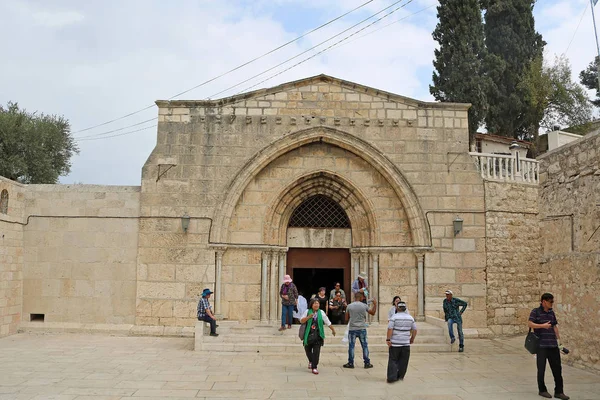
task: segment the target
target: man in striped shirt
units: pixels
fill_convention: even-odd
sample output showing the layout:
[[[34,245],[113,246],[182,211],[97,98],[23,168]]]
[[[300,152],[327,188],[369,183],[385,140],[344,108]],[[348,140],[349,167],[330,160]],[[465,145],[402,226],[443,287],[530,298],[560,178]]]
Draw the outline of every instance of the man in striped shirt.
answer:
[[[398,312],[393,315],[389,321],[388,326],[386,342],[389,348],[389,354],[387,374],[387,382],[392,383],[399,380],[403,380],[406,373],[410,356],[410,346],[414,341],[417,334],[417,327],[414,319],[407,311],[407,307],[405,302],[400,302],[397,304]]]
[[[554,301],[553,295],[549,293],[544,293],[541,297],[541,303],[539,307],[532,310],[529,317],[528,325],[540,339],[538,351],[536,355],[537,363],[537,375],[539,395],[546,398],[552,398],[552,396],[548,391],[544,381],[546,365],[546,359],[550,366],[555,382],[554,397],[563,400],[568,400],[569,396],[565,395],[563,391],[563,382],[561,361],[559,347],[560,336],[558,328],[558,322],[552,309]]]

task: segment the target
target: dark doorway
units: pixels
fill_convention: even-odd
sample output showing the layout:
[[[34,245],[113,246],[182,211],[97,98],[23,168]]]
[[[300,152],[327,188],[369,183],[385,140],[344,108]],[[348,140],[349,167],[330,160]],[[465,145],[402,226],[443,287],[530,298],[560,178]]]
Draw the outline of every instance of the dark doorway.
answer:
[[[293,268],[293,280],[299,291],[303,293],[304,296],[307,300],[314,295],[316,295],[320,287],[326,287],[326,296],[329,296],[329,292],[334,286],[335,282],[340,282],[341,284],[344,280],[344,269],[322,268]]]
[[[350,253],[348,249],[324,249],[302,248],[289,248],[287,255],[287,274],[290,274],[299,291],[303,292],[304,297],[308,300],[312,295],[317,293],[319,287],[323,286],[326,287],[326,295],[328,296],[336,281],[340,283],[347,296],[350,291],[351,274],[350,273]]]

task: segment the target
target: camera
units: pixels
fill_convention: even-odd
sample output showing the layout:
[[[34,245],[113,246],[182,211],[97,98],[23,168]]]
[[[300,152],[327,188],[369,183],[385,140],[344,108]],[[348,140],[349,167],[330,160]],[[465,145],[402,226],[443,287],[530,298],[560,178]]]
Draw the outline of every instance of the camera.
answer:
[[[560,351],[564,353],[564,354],[568,354],[571,352],[568,349],[561,345],[562,346],[559,346]]]

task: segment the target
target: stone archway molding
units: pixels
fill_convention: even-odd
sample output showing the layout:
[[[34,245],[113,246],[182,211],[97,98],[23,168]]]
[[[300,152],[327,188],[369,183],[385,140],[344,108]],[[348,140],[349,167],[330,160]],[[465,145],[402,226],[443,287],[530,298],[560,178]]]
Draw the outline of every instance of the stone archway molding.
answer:
[[[398,168],[380,151],[362,139],[342,131],[328,127],[313,127],[297,131],[285,136],[259,151],[241,168],[226,190],[226,194],[221,206],[216,212],[211,238],[211,243],[224,243],[228,235],[229,223],[240,197],[247,186],[268,164],[282,155],[295,149],[314,142],[328,143],[348,151],[363,159],[383,176],[391,186],[400,200],[406,212],[413,242],[413,246],[430,246],[431,241],[425,217],[414,190]]]
[[[295,209],[308,198],[315,195],[325,195],[335,201],[344,209],[351,223],[353,247],[374,246],[378,245],[376,220],[373,214],[373,207],[366,197],[359,189],[344,178],[332,171],[319,170],[306,172],[300,176],[293,178],[290,183],[270,205],[264,224],[263,239],[265,243],[275,245],[286,246],[286,233],[289,221]]]

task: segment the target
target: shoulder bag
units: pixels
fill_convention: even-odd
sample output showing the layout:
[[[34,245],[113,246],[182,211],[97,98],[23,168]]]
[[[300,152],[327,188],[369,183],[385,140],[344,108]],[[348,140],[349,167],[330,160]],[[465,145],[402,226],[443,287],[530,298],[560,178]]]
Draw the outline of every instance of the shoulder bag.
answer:
[[[539,338],[531,328],[529,328],[529,330],[528,334],[525,339],[525,342],[524,347],[532,354],[537,354],[539,347],[540,338]],[[536,311],[536,315],[539,319],[539,312],[537,308]]]

